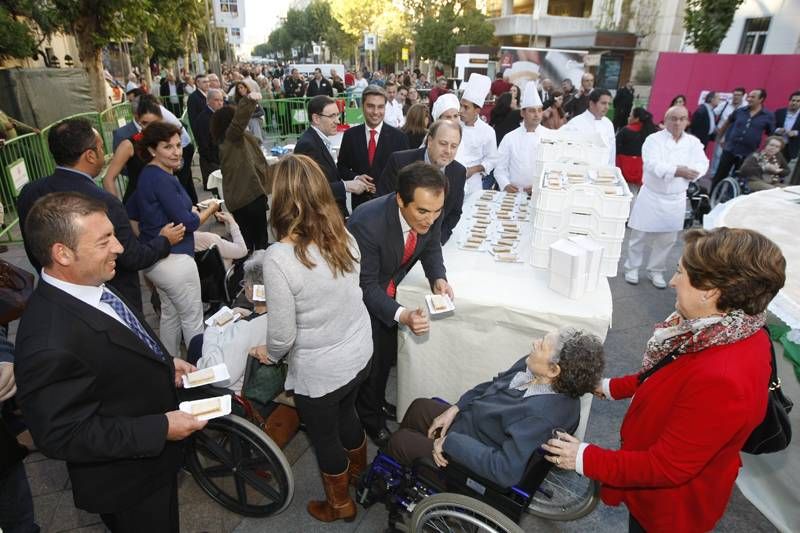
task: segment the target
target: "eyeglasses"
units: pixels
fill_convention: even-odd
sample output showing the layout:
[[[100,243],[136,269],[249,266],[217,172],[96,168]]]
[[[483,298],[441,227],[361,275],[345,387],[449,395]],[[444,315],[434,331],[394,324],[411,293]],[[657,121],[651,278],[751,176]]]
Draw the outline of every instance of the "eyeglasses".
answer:
[[[339,113],[332,113],[327,115],[325,114],[318,114],[319,116],[324,117],[330,119],[334,119],[338,117],[339,117]]]

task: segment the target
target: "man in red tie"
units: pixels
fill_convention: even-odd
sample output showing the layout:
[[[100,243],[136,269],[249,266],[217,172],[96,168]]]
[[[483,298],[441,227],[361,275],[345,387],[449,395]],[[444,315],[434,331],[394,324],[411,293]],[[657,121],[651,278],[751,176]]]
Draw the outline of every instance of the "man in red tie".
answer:
[[[371,85],[362,92],[362,106],[365,123],[350,128],[344,133],[338,156],[337,165],[340,178],[345,181],[356,179],[363,181],[369,185],[370,189],[374,190],[374,183],[381,175],[391,154],[395,152],[408,149],[408,138],[404,133],[384,122],[387,94],[383,88]],[[353,195],[351,199],[353,209],[375,197],[371,192],[358,195]]]
[[[348,228],[358,243],[361,254],[360,282],[365,304],[371,317],[373,336],[373,355],[370,373],[360,390],[356,406],[367,434],[379,447],[386,443],[391,434],[386,426],[386,418],[391,415],[392,407],[385,404],[385,394],[389,373],[397,355],[397,324],[405,325],[416,335],[425,335],[431,327],[427,315],[421,308],[407,310],[395,300],[397,286],[417,261],[421,262],[433,292],[453,298],[453,291],[446,279],[440,241],[443,209],[446,195],[447,181],[442,172],[432,165],[422,162],[417,162],[404,167],[398,174],[397,192],[387,194],[362,205],[349,219]]]

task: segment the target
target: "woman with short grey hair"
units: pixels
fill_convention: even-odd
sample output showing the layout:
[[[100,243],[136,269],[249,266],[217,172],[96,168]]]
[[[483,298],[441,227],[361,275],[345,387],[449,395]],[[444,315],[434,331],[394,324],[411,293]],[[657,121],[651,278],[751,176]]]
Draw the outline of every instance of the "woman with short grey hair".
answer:
[[[267,306],[264,297],[263,264],[266,254],[266,250],[257,250],[244,262],[244,287],[246,299],[254,305],[253,313],[234,322],[229,322],[221,326],[213,325],[208,327],[203,335],[202,357],[195,363],[198,369],[207,368],[222,363],[226,364],[230,377],[229,382],[220,384],[238,393],[242,390],[246,365],[248,356],[257,357],[262,363],[266,361]]]

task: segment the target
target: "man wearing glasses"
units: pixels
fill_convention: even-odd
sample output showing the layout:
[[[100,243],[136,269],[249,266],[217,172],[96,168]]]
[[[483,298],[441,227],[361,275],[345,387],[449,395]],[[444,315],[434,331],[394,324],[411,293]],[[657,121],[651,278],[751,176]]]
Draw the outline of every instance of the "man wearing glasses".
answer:
[[[306,155],[316,161],[325,175],[329,182],[335,199],[344,219],[348,216],[346,204],[346,192],[357,195],[375,191],[375,185],[357,178],[346,181],[340,179],[338,170],[332,151],[332,147],[330,138],[336,135],[340,115],[338,107],[334,99],[325,95],[318,95],[309,100],[307,109],[310,125],[300,137],[294,149],[295,154]]]

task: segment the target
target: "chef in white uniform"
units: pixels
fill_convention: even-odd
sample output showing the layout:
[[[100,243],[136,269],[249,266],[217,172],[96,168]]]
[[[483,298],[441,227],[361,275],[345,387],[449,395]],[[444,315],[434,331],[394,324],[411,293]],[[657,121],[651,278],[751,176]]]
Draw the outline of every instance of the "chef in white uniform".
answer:
[[[482,178],[494,169],[498,152],[495,130],[480,118],[480,113],[491,87],[491,80],[483,74],[473,73],[470,77],[460,101],[460,116],[462,128],[462,139],[455,159],[465,167],[467,179],[465,189],[465,195],[483,189]]]
[[[589,93],[589,106],[587,110],[571,119],[567,124],[561,128],[565,131],[576,131],[584,133],[599,133],[609,148],[609,159],[607,164],[611,166],[616,166],[615,160],[616,152],[616,138],[613,124],[606,116],[612,99],[611,94],[608,90],[595,88]],[[597,162],[599,165],[603,162]]]
[[[638,284],[638,272],[643,262],[645,248],[649,243],[651,250],[646,269],[649,278],[655,287],[662,289],[667,286],[664,276],[667,257],[677,238],[678,232],[683,229],[688,184],[705,174],[709,165],[702,143],[694,136],[684,131],[688,123],[688,110],[681,105],[668,109],[664,119],[665,129],[647,136],[642,148],[643,170],[643,185],[634,203],[628,225],[631,229],[627,259],[624,266],[626,282],[633,284]]]
[[[460,106],[458,98],[453,93],[447,93],[438,97],[433,106],[432,113],[433,122],[440,119],[455,121],[459,121],[459,112]]]
[[[543,113],[543,106],[534,81],[528,81],[523,91],[520,106],[523,120],[520,127],[506,134],[500,143],[494,175],[500,190],[515,193],[521,191],[529,192],[533,190],[535,179],[535,168],[536,152],[542,132],[551,130],[540,125]]]

